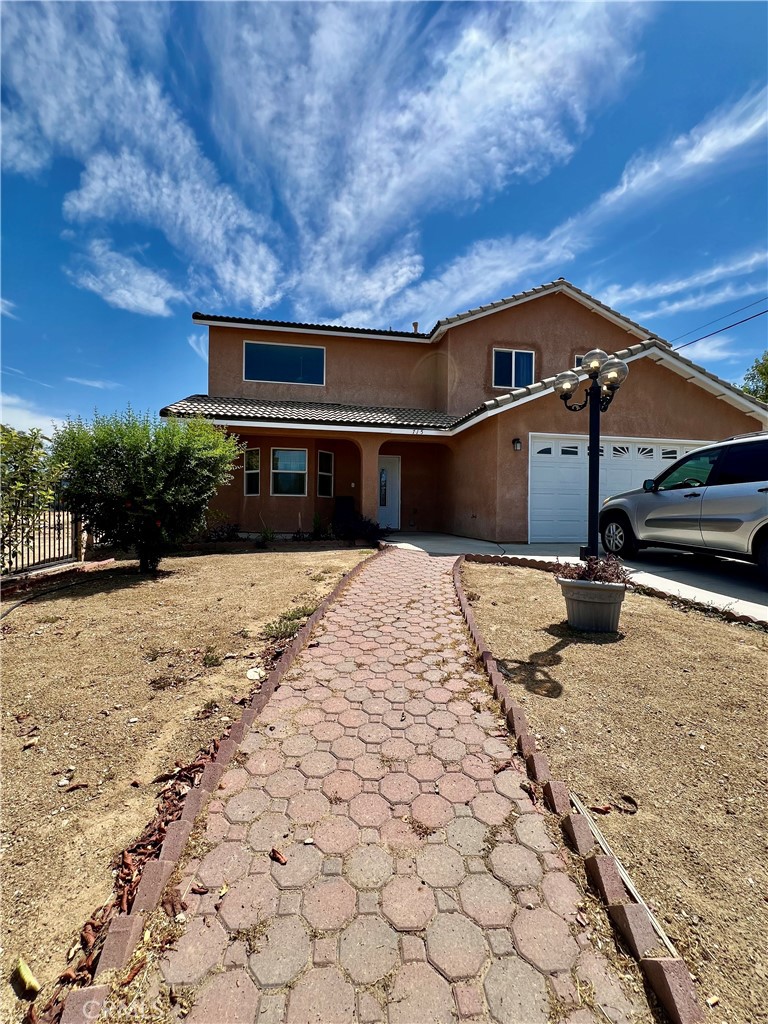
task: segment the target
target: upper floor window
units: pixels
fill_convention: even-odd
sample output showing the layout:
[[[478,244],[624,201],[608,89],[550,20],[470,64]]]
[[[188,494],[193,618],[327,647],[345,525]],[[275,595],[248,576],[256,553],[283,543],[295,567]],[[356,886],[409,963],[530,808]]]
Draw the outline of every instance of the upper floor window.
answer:
[[[514,350],[493,349],[493,387],[510,389],[524,387],[533,383],[534,379],[534,352]]]
[[[318,346],[286,345],[257,342],[244,342],[244,380],[250,381],[312,385],[325,385],[325,348]]]

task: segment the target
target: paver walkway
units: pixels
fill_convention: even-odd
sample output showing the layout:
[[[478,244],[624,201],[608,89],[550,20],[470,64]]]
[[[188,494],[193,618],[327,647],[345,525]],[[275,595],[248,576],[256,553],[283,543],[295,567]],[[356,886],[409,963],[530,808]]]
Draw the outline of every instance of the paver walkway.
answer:
[[[248,762],[229,770],[209,811],[207,834],[215,846],[202,860],[189,863],[182,891],[193,883],[210,888],[208,895],[185,895],[190,907],[185,933],[164,960],[155,986],[195,987],[190,1024],[352,1024],[447,1024],[458,1020],[526,1024],[567,1019],[572,1024],[649,1019],[643,994],[625,995],[614,971],[574,921],[581,894],[564,870],[566,855],[551,841],[543,816],[520,785],[526,779],[515,767],[493,770],[510,758],[510,744],[473,659],[452,584],[452,558],[432,558],[417,552],[389,550],[360,573],[326,617],[241,746]],[[604,1009],[577,1009],[576,977]],[[286,856],[284,867],[268,858],[273,846]]]

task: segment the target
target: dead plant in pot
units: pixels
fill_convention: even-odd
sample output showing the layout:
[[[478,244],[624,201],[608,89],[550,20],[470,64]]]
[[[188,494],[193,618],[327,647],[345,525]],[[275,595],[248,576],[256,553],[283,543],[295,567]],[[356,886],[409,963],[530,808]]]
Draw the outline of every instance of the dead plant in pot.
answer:
[[[562,564],[555,578],[565,596],[568,623],[571,628],[589,632],[618,632],[619,617],[629,578],[621,562],[613,554],[603,558],[590,557],[584,562]]]

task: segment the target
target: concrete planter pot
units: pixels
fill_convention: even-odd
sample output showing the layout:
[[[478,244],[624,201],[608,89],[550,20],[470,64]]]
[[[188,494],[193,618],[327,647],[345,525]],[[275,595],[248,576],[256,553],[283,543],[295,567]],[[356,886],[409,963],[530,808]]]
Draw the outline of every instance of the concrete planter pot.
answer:
[[[578,630],[592,632],[617,632],[621,608],[627,587],[624,583],[608,583],[579,580],[573,580],[556,577],[565,598],[568,623],[570,627]]]

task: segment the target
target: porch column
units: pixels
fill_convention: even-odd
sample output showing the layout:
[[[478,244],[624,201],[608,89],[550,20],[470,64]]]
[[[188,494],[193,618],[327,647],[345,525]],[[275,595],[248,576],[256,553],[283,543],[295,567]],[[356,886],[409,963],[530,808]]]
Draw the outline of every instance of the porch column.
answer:
[[[378,459],[380,447],[386,439],[386,435],[382,438],[376,435],[358,437],[361,450],[360,477],[360,494],[359,498],[361,515],[376,522],[378,516],[379,476],[378,469]]]

